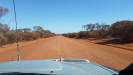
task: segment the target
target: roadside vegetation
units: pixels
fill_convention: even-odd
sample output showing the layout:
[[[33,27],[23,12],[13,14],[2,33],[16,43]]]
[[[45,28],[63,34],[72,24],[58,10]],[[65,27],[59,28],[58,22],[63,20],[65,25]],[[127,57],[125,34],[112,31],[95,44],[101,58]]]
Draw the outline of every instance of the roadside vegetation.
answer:
[[[111,43],[116,43],[114,44],[118,43],[120,44],[129,43],[133,42],[133,21],[125,20],[122,21],[118,21],[110,25],[106,24],[101,24],[97,23],[93,24],[89,24],[83,25],[83,27],[85,30],[86,31],[81,31],[76,33],[72,33],[62,34],[64,36],[71,38],[77,38],[92,39],[107,39],[101,42],[97,42],[102,44]]]
[[[10,27],[6,24],[4,24],[0,23],[0,46],[7,44],[16,42],[16,41],[18,37],[18,41],[24,41],[35,40],[41,38],[45,38],[50,37],[55,35],[55,34],[48,30],[43,29],[43,27],[39,26],[34,26],[32,29],[28,28],[17,29],[18,33],[18,36],[15,29],[10,29]],[[6,8],[0,6],[0,19],[6,14],[10,11]]]

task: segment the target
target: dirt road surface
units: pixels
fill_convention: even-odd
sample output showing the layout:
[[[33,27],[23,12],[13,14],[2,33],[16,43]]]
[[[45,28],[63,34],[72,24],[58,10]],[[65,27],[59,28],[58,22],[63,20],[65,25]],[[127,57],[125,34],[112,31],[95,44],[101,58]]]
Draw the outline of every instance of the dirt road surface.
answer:
[[[57,37],[53,37],[42,39],[37,40],[28,42],[21,42],[20,44],[21,56],[21,60],[34,60],[49,59],[62,57],[65,58],[81,58],[90,60],[92,62],[100,64],[111,67],[112,68],[116,68],[114,69],[120,70],[124,68],[133,61],[133,51],[126,50],[113,47],[102,45],[92,43],[86,40],[74,39],[68,38],[61,36],[55,36]],[[16,60],[16,45],[14,44],[10,44],[12,45],[7,45],[1,48],[0,49],[0,60],[1,62],[6,61]]]

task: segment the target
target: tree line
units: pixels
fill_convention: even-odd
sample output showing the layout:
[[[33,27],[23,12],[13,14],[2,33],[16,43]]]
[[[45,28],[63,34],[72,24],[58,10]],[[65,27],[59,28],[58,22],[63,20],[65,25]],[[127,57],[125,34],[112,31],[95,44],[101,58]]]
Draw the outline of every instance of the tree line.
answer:
[[[127,20],[121,20],[123,21],[118,21],[110,25],[102,23],[102,24],[97,23],[91,24],[82,25],[84,26],[82,27],[86,30],[85,31],[81,31],[76,33],[72,33],[62,34],[64,36],[72,38],[94,38],[98,39],[109,38],[118,38],[125,41],[133,41],[133,21]]]
[[[18,41],[24,41],[35,40],[41,38],[45,38],[50,37],[55,35],[55,34],[48,30],[43,29],[43,27],[39,26],[35,26],[31,29],[32,28],[27,28],[17,29],[17,33],[15,29],[10,29],[10,27],[6,24],[4,24],[0,23],[0,46],[10,43],[13,43],[17,41],[18,38]],[[0,6],[0,19],[6,14],[10,11],[6,8]]]
[[[33,29],[28,28],[18,29],[18,31],[16,34],[16,30],[11,30],[8,25],[2,24],[0,24],[0,45],[9,44],[7,43],[12,43],[16,42],[17,38],[18,40],[19,41],[23,41],[36,40],[40,38],[45,38],[50,37],[55,35],[55,34],[48,30],[44,30],[41,26],[34,26]]]

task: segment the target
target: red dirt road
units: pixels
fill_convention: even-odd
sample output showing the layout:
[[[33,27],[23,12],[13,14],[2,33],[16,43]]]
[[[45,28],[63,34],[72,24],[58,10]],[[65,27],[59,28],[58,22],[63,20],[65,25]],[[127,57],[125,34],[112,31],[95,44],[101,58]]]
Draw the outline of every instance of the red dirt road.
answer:
[[[80,58],[87,59],[93,62],[107,66],[114,68],[118,70],[120,70],[124,68],[133,61],[133,51],[126,50],[113,47],[102,45],[91,43],[90,42],[86,40],[72,39],[61,36],[58,36],[54,37],[43,39],[33,41],[29,42],[22,42],[20,43],[21,57],[22,60],[31,60],[42,59],[57,58],[61,57],[66,58]],[[1,48],[0,49],[0,61],[4,61],[15,60],[16,58],[16,49],[15,44],[10,44],[12,45],[6,45],[5,47]]]

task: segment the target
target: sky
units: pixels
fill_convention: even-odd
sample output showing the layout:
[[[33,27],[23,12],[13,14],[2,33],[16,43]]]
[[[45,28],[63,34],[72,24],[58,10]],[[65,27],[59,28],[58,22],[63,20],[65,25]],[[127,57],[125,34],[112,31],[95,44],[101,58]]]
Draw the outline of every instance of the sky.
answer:
[[[91,23],[102,23],[111,24],[117,21],[124,20],[133,20],[133,0],[15,0],[16,6],[17,15],[18,27],[21,28],[31,28],[34,26],[39,26],[37,25],[44,27],[44,29],[47,29],[52,31],[53,32],[61,34],[60,33],[76,32],[81,31],[83,30],[82,25],[85,25]],[[0,19],[0,22],[4,23],[9,24],[10,27],[13,28],[15,27],[14,21],[14,17],[13,10],[12,0],[0,0],[0,5],[9,9],[9,13]]]

